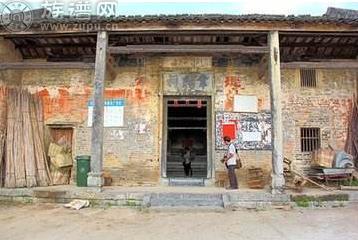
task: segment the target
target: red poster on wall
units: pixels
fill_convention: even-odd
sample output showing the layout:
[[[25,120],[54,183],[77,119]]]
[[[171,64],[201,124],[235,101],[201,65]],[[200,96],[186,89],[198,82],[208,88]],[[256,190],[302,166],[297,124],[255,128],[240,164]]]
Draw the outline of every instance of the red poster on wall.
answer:
[[[223,136],[221,137],[227,136],[231,138],[232,139],[236,139],[237,134],[236,133],[236,126],[235,122],[232,122],[228,123],[223,123],[222,126],[222,132]]]

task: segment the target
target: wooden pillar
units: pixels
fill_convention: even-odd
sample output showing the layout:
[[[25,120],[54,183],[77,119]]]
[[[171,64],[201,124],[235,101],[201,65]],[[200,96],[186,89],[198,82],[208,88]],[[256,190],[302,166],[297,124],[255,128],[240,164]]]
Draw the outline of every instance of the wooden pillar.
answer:
[[[87,183],[89,187],[99,187],[103,186],[103,174],[102,170],[103,166],[103,139],[104,117],[104,84],[106,72],[107,53],[108,37],[108,33],[104,31],[99,31],[97,37],[96,55],[95,70],[93,90],[93,100],[94,104],[93,109],[92,128],[91,149],[91,171],[88,175]]]
[[[280,61],[279,38],[278,31],[271,31],[268,36],[269,48],[269,67],[270,89],[271,104],[272,124],[272,181],[271,185],[272,189],[272,193],[282,193],[285,181],[283,174],[283,134],[282,130],[281,95],[281,84]]]

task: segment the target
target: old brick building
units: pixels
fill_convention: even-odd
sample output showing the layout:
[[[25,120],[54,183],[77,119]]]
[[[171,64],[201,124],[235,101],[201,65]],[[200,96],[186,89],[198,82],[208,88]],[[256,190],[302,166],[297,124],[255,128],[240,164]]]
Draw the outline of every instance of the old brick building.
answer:
[[[30,30],[23,32],[1,32],[0,51],[0,84],[8,86],[21,86],[42,97],[44,105],[45,122],[49,135],[65,135],[70,139],[73,155],[92,155],[92,168],[94,179],[102,170],[111,175],[114,185],[157,185],[182,176],[181,151],[186,145],[194,150],[193,177],[203,179],[207,185],[218,183],[225,175],[225,168],[219,161],[224,152],[222,134],[232,134],[240,150],[244,167],[238,173],[240,179],[245,179],[247,167],[254,166],[263,168],[268,180],[274,164],[273,176],[278,176],[273,186],[281,186],[283,156],[293,159],[295,168],[301,170],[309,167],[312,150],[330,144],[342,149],[347,133],[348,115],[352,105],[352,96],[357,93],[358,20],[356,16],[347,18],[327,15],[321,17],[301,16],[247,15],[228,16],[224,15],[180,15],[176,16],[121,17],[105,19],[97,18],[89,22],[70,19],[47,19],[33,22]],[[104,106],[103,151],[103,161],[101,157],[101,121],[95,120],[91,128],[92,115],[101,116],[101,106]],[[100,93],[104,82],[104,96]],[[98,89],[94,95],[93,86]]]

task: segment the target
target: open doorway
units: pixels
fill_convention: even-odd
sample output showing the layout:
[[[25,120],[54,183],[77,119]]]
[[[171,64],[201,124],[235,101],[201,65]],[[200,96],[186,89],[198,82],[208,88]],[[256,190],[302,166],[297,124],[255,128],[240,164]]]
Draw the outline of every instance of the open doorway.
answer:
[[[166,160],[166,177],[171,178],[179,178],[183,177],[196,178],[206,178],[208,171],[208,100],[204,98],[189,98],[169,98],[165,99],[165,107],[166,113],[164,134],[165,146],[164,145]]]

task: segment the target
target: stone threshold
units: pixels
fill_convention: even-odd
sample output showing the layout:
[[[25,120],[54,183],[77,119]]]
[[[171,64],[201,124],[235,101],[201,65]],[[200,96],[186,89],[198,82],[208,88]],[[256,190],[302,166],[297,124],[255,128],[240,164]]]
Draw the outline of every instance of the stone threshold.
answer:
[[[226,190],[221,188],[199,187],[105,187],[101,189],[97,188],[78,187],[70,185],[58,186],[27,188],[18,188],[14,189],[0,188],[0,201],[7,202],[34,203],[67,203],[75,199],[82,199],[90,201],[91,206],[96,207],[109,207],[113,206],[122,207],[147,208],[173,208],[177,207],[194,208],[218,208],[237,209],[241,208],[252,209],[284,208],[285,209],[293,207],[311,208],[328,207],[343,207],[350,203],[358,203],[358,192],[338,191],[323,192],[316,189],[299,194],[287,192],[283,194],[272,194],[266,190],[252,190],[248,189],[238,190]]]

